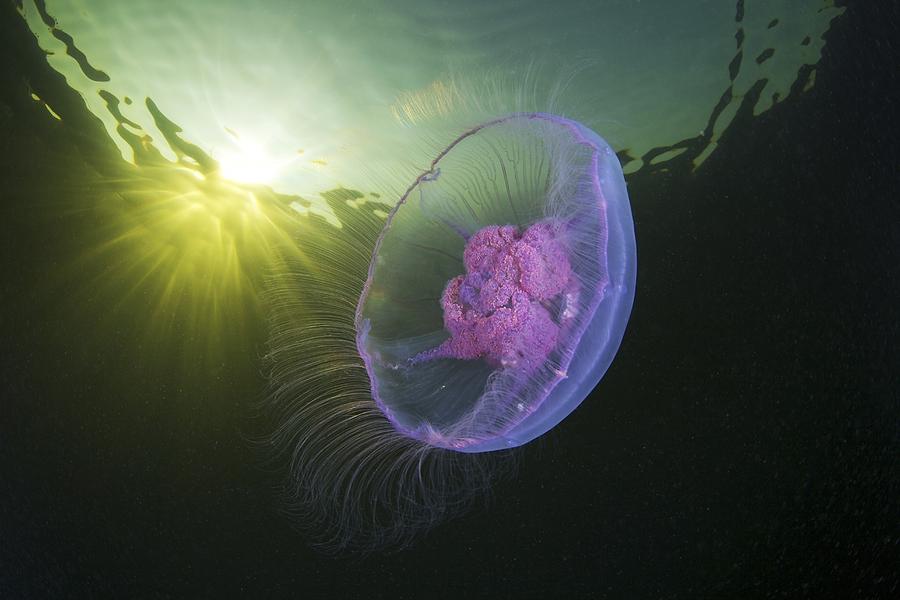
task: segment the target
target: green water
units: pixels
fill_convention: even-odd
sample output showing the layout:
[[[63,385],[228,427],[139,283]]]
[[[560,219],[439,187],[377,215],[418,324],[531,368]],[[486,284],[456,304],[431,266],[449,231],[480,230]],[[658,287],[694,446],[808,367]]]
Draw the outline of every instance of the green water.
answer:
[[[768,82],[753,104],[757,115],[788,95],[803,66],[817,64],[830,22],[843,11],[822,0],[760,0],[737,3],[705,0],[684,1],[508,2],[423,3],[415,1],[329,2],[121,2],[94,0],[48,3],[47,9],[62,30],[69,34],[94,70],[83,70],[51,33],[35,8],[26,1],[24,14],[53,65],[82,96],[128,160],[131,152],[116,130],[117,120],[98,92],[136,101],[118,108],[132,121],[127,129],[161,137],[142,100],[149,97],[235,179],[270,184],[280,192],[310,195],[340,185],[364,188],[372,184],[362,166],[376,162],[382,167],[424,160],[395,117],[417,95],[426,105],[437,86],[454,86],[506,108],[546,109],[554,89],[570,77],[567,88],[554,98],[557,107],[604,135],[614,147],[640,159],[650,150],[699,135],[725,92],[731,87],[731,99],[724,104],[707,144],[711,150],[748,90],[763,78]],[[741,58],[736,65],[736,36],[741,36]],[[539,71],[526,86],[523,82],[529,68]],[[162,143],[160,152],[172,161],[174,153]],[[625,167],[631,173],[643,164],[639,160]]]
[[[0,595],[5,598],[102,597],[575,597],[602,598],[889,597],[896,590],[897,436],[898,238],[896,108],[887,100],[897,87],[897,3],[768,0],[532,2],[193,2],[16,0],[0,5],[0,164],[2,399],[0,403]],[[489,496],[470,513],[435,529],[409,550],[358,558],[324,558],[308,548],[325,521],[294,529],[297,505],[277,494],[292,458],[324,468],[306,475],[333,499],[334,471],[321,459],[351,427],[387,438],[393,431],[368,405],[368,384],[353,353],[352,313],[375,237],[396,195],[462,127],[502,111],[536,108],[564,113],[609,138],[625,166],[638,243],[638,282],[634,309],[620,353],[600,385],[569,420],[521,450],[515,478],[484,471]],[[355,455],[377,467],[358,471],[376,486],[396,464],[366,447]],[[472,497],[449,476],[435,492],[450,505]],[[317,443],[298,445],[295,433],[316,416]],[[356,479],[350,496],[361,504],[373,498]]]
[[[758,115],[790,95],[811,88],[828,24],[843,11],[822,0],[730,2],[610,1],[579,3],[266,2],[124,2],[120,1],[23,2],[20,10],[50,65],[66,81],[32,80],[30,95],[50,126],[59,119],[99,178],[92,184],[90,172],[43,210],[52,215],[96,211],[97,219],[67,263],[48,276],[47,288],[70,286],[94,268],[98,281],[79,281],[76,290],[105,291],[104,310],[131,320],[147,347],[175,349],[188,373],[199,358],[212,363],[237,341],[257,337],[266,313],[259,296],[276,258],[304,252],[296,238],[320,236],[343,225],[323,191],[353,189],[352,205],[382,217],[393,201],[450,138],[486,117],[517,110],[551,110],[575,118],[602,134],[620,154],[626,173],[663,168],[677,157],[696,169],[712,152],[740,106]],[[85,197],[73,191],[91,185],[98,191]],[[136,300],[149,306],[134,315]]]

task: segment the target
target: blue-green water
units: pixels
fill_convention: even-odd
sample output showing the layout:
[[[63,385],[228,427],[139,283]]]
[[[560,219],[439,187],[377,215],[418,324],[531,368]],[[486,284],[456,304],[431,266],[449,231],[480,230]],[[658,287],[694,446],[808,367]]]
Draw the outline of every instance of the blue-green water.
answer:
[[[147,96],[184,129],[184,135],[221,163],[224,174],[238,180],[270,184],[280,192],[311,195],[339,185],[358,188],[372,185],[364,166],[376,163],[380,170],[421,163],[420,130],[411,135],[399,122],[423,120],[442,112],[478,113],[479,109],[541,110],[549,103],[601,133],[618,149],[637,159],[626,166],[626,173],[639,169],[648,151],[695,137],[712,125],[695,163],[700,164],[716,144],[746,94],[762,79],[767,82],[753,102],[753,113],[758,115],[786,96],[799,77],[811,78],[800,68],[817,64],[829,25],[843,10],[821,0],[759,0],[742,4],[703,0],[686,2],[650,1],[437,3],[407,2],[268,2],[261,6],[240,2],[51,2],[47,9],[94,67],[106,74],[110,81],[93,81],[48,30],[34,6],[25,3],[25,17],[52,65],[84,96],[89,109],[100,118],[127,160],[131,149],[114,131],[116,124],[98,90],[137,100],[136,105],[119,107],[132,123],[158,141],[161,137],[142,103]],[[712,124],[709,119],[726,90],[732,92]],[[172,150],[160,145],[164,157],[175,159]]]
[[[668,597],[890,597],[898,583],[892,557],[897,537],[896,320],[897,272],[896,142],[892,133],[896,9],[866,2],[839,8],[825,1],[369,2],[24,2],[3,7],[0,100],[3,396],[0,415],[0,595],[7,597]],[[600,386],[569,419],[532,445],[485,467],[482,494],[454,488],[454,464],[424,463],[426,477],[451,474],[440,482],[448,519],[404,549],[326,558],[309,547],[342,511],[296,512],[330,492],[282,495],[284,481],[327,485],[335,472],[290,470],[332,450],[330,432],[374,423],[353,410],[368,388],[345,344],[355,333],[347,326],[373,239],[398,193],[461,128],[492,114],[548,108],[584,123],[613,143],[626,172],[640,254],[635,308],[621,352]],[[297,398],[346,400],[337,413],[298,411]],[[398,515],[384,504],[366,515],[378,520],[352,524],[369,533]],[[326,424],[303,446],[295,436],[313,417]]]

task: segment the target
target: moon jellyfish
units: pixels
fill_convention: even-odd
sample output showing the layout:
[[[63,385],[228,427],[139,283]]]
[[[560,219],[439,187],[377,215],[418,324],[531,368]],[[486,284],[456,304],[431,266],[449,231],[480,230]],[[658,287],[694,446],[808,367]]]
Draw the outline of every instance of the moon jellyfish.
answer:
[[[406,192],[391,213],[376,246],[356,314],[357,345],[369,376],[373,399],[399,433],[433,446],[470,453],[490,451],[522,445],[553,428],[585,399],[607,370],[620,344],[632,306],[636,271],[635,242],[630,207],[621,167],[614,152],[595,132],[572,120],[545,113],[525,113],[502,117],[468,130],[452,142]]]
[[[578,122],[546,113],[518,112],[488,119],[439,146],[427,168],[402,191],[393,207],[354,190],[340,189],[322,194],[342,225],[338,230],[313,218],[299,239],[300,259],[277,266],[271,290],[272,328],[268,357],[276,431],[265,439],[266,446],[290,456],[287,496],[300,524],[325,550],[368,549],[404,545],[420,533],[466,509],[512,466],[516,454],[504,450],[540,437],[573,411],[589,394],[611,364],[623,335],[632,305],[636,273],[635,238],[623,174],[615,153],[598,135]]]

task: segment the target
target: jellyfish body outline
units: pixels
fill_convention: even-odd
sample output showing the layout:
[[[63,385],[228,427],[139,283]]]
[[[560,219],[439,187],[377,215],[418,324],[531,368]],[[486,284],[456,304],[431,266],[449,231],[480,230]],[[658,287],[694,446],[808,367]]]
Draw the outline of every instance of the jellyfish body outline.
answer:
[[[374,402],[399,433],[437,446],[468,453],[484,452],[517,446],[536,438],[552,428],[575,409],[606,371],[619,347],[633,302],[636,276],[636,250],[631,213],[623,176],[616,156],[607,143],[595,133],[575,121],[545,112],[520,112],[489,120],[467,130],[453,140],[408,187],[388,214],[383,230],[376,240],[364,285],[354,315],[357,349],[369,377]],[[421,195],[423,183],[437,180],[441,173],[439,163],[463,141],[488,128],[519,119],[548,122],[565,129],[574,143],[590,151],[589,168],[592,193],[595,198],[599,229],[602,239],[598,245],[598,263],[606,267],[594,290],[589,290],[591,299],[586,316],[562,356],[559,368],[554,370],[554,378],[543,389],[538,401],[527,406],[519,405],[524,414],[487,438],[443,438],[436,432],[423,434],[422,425],[415,428],[405,426],[379,392],[379,381],[370,355],[365,346],[371,325],[363,313],[371,291],[380,250],[398,212],[407,202],[413,191],[419,189]],[[587,337],[601,351],[592,355],[579,349]],[[623,247],[611,254],[607,250],[611,225],[615,241]],[[566,401],[555,406],[548,406],[546,400],[553,395]],[[596,318],[598,309],[606,300],[605,319]],[[611,192],[622,195],[608,202],[607,193]],[[608,219],[609,208],[617,210],[612,220]],[[450,227],[467,240],[466,232]],[[508,190],[508,178],[504,168],[503,176]]]

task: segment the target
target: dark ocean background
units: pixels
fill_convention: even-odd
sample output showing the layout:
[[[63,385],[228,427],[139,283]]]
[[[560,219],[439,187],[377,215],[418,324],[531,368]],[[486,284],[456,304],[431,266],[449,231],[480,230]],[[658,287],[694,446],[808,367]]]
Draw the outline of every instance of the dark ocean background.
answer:
[[[266,343],[266,326],[253,299],[206,311],[195,302],[162,304],[148,287],[124,285],[134,275],[115,250],[101,251],[110,236],[109,182],[130,172],[78,95],[47,63],[13,1],[0,4],[0,356],[0,598],[382,597],[387,598],[895,598],[900,592],[900,351],[900,191],[898,3],[874,1],[849,2],[829,30],[812,89],[791,95],[759,116],[740,109],[700,169],[677,159],[627,175],[638,246],[638,285],[632,318],[619,354],[594,396],[548,435],[521,449],[517,474],[500,482],[472,513],[442,524],[407,549],[360,556],[325,556],[313,550],[280,510],[272,492],[275,476],[246,440],[266,381],[259,360]],[[135,241],[152,263],[157,248],[149,235]],[[33,90],[63,117],[57,122],[29,93]],[[201,340],[200,321],[217,332]],[[143,228],[140,211],[126,218]],[[161,339],[187,341],[176,349]],[[291,200],[270,192],[273,203]]]

